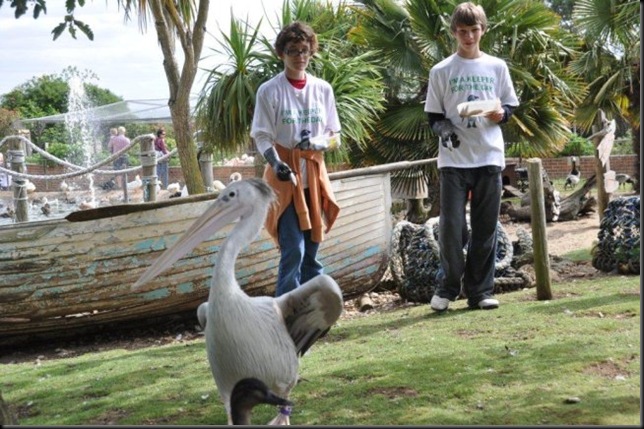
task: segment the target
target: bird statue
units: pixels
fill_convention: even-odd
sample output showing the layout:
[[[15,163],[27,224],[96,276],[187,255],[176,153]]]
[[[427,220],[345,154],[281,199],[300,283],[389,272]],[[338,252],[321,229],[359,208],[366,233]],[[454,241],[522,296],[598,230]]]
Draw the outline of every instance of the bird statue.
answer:
[[[255,378],[245,378],[236,383],[231,394],[231,403],[232,425],[251,425],[251,414],[252,410],[256,405],[261,404],[278,405],[276,406],[288,407],[292,406],[292,402],[284,399],[276,395],[268,388],[264,382]]]
[[[239,220],[222,244],[216,258],[207,302],[200,305],[197,314],[204,331],[207,354],[213,376],[228,417],[228,424],[232,423],[231,402],[232,390],[237,382],[245,378],[256,378],[263,381],[277,396],[287,399],[298,378],[299,358],[320,338],[326,334],[339,317],[343,309],[342,290],[329,275],[318,275],[295,289],[278,297],[261,296],[249,297],[240,287],[235,277],[235,264],[238,254],[259,235],[270,205],[275,202],[275,193],[263,179],[251,178],[230,183],[212,204],[172,246],[167,249],[143,274],[131,288],[136,289],[161,273],[217,231],[233,221]],[[290,424],[288,410],[283,408],[270,424]]]
[[[571,171],[568,175],[564,184],[564,189],[567,189],[569,187],[573,190],[579,182],[581,177],[580,171],[576,164],[576,157],[571,157],[570,160],[572,164],[572,168]]]

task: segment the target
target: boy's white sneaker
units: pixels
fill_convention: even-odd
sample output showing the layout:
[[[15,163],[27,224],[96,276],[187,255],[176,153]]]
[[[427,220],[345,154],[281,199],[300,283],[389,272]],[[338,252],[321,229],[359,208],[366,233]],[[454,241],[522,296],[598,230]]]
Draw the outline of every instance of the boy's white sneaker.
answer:
[[[479,308],[480,308],[484,310],[495,309],[499,307],[499,302],[497,299],[491,298],[487,298],[482,300],[478,303]]]
[[[441,312],[444,311],[448,309],[450,300],[445,298],[441,298],[441,297],[435,294],[434,294],[431,300],[430,305],[433,311]]]

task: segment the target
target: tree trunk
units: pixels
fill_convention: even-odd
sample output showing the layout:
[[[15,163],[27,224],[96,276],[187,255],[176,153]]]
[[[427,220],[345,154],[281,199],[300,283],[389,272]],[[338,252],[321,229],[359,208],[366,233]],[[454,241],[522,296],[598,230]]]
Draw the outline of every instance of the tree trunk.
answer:
[[[612,131],[611,130],[610,123],[615,121],[608,121],[604,113],[600,108],[598,117],[597,117],[599,124],[593,127],[594,134],[589,138],[593,143],[595,147],[595,163],[597,186],[598,211],[600,222],[603,217],[604,213],[609,203],[611,194],[606,191],[606,186],[604,178],[604,174],[610,170],[609,161],[607,157],[604,162],[600,159],[599,146],[602,141],[607,134],[615,131],[613,126]]]
[[[197,156],[197,149],[194,144],[190,103],[190,95],[195,78],[202,49],[210,0],[199,0],[196,19],[192,28],[181,17],[176,8],[176,4],[163,2],[150,2],[149,5],[155,21],[155,28],[164,59],[163,65],[169,87],[170,96],[168,104],[170,109],[180,162],[183,174],[189,194],[193,195],[206,192],[199,168]],[[175,55],[175,39],[179,40],[184,56],[183,68],[179,69]]]
[[[192,131],[190,116],[189,98],[183,96],[183,99],[178,99],[175,103],[170,105],[170,109],[172,116],[173,126],[177,143],[177,148],[183,175],[189,194],[194,195],[205,192],[205,186],[201,174],[197,158],[197,150],[196,146],[193,142]]]

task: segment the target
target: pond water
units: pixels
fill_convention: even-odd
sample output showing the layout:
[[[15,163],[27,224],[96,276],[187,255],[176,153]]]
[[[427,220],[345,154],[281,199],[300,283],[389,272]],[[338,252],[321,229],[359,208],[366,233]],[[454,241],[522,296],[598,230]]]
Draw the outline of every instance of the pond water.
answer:
[[[123,190],[107,191],[98,190],[94,196],[87,192],[78,191],[65,193],[61,192],[36,192],[28,195],[28,210],[29,222],[64,218],[70,213],[92,207],[102,207],[124,203]],[[13,192],[0,192],[0,226],[15,224],[15,220],[8,215],[14,207]],[[143,202],[143,193],[141,189],[130,189],[128,193],[129,203],[136,203]],[[167,198],[167,191],[160,191],[157,200],[163,197]]]

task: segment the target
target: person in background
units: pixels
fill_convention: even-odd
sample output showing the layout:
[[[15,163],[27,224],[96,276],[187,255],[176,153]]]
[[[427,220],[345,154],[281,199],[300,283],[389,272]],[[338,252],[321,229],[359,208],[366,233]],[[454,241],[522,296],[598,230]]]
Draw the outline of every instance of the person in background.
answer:
[[[496,255],[496,233],[502,190],[502,171],[505,165],[504,142],[500,125],[508,121],[513,111],[519,104],[506,63],[500,59],[486,54],[480,50],[479,43],[487,28],[487,20],[483,8],[470,2],[458,4],[451,17],[451,31],[457,42],[457,51],[430,69],[427,96],[424,109],[428,114],[430,126],[439,138],[438,164],[440,180],[440,204],[439,237],[441,268],[438,275],[438,284],[430,304],[434,311],[444,311],[460,295],[462,286],[470,308],[493,309],[500,305],[494,297],[494,275]],[[460,117],[456,105],[470,101],[499,99],[498,108],[476,117]],[[471,192],[470,211],[471,236],[468,241],[466,214],[467,194]],[[463,248],[467,242],[467,260],[464,256]]]
[[[0,171],[0,190],[5,191],[9,189],[11,185],[11,175],[8,174]],[[2,167],[8,169],[10,168],[8,161],[5,165],[4,155],[1,151],[0,154],[0,167]]]
[[[340,210],[331,188],[324,159],[324,145],[318,146],[311,144],[315,137],[337,134],[339,139],[340,123],[336,109],[334,93],[329,83],[305,72],[311,57],[318,49],[317,36],[308,24],[296,21],[283,28],[278,35],[275,42],[276,53],[283,62],[284,70],[260,86],[257,95],[251,134],[258,150],[268,162],[263,177],[274,188],[279,202],[269,212],[265,227],[276,242],[280,251],[276,297],[286,293],[323,272],[323,267],[317,259],[319,246],[337,218]]]
[[[117,135],[110,138],[108,145],[108,149],[112,155],[113,154],[118,152],[130,145],[130,139],[126,137],[126,128],[120,125],[117,129]],[[114,160],[113,165],[114,170],[119,170],[126,169],[129,163],[127,153],[123,153],[121,156]],[[118,187],[122,189],[126,184],[122,175],[116,175],[115,178]]]
[[[156,133],[156,137],[154,141],[154,149],[158,158],[165,155],[169,153],[165,140],[166,132],[162,129],[158,129]],[[157,166],[157,174],[163,184],[163,188],[167,189],[169,177],[168,164],[169,160],[167,158],[161,161],[158,161]]]
[[[113,138],[117,136],[118,133],[117,128],[110,128],[109,133],[110,133],[108,141],[108,146],[109,148],[109,143]]]

